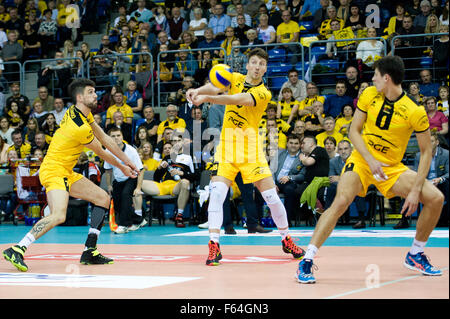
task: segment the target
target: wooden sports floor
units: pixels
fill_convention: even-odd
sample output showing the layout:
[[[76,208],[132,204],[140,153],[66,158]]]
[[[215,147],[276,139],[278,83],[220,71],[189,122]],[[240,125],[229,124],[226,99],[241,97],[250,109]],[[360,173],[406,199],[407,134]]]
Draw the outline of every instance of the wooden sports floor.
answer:
[[[245,229],[237,228],[238,235],[224,235],[220,238],[223,257],[220,267],[206,267],[208,233],[194,226],[178,229],[172,225],[145,227],[133,232],[118,235],[111,232],[106,223],[99,238],[99,250],[105,255],[114,259],[114,264],[89,266],[78,264],[89,227],[68,227],[58,226],[31,245],[26,254],[26,261],[30,269],[25,273],[20,272],[4,259],[0,259],[0,299],[193,299],[374,299],[449,299],[449,228],[438,228],[434,230],[425,251],[434,266],[443,270],[443,277],[428,277],[404,268],[403,262],[414,237],[414,228],[403,230],[394,230],[389,225],[356,230],[346,226],[338,226],[319,252],[315,262],[318,268],[315,272],[317,284],[301,285],[294,278],[298,262],[282,251],[280,237],[276,230],[268,234],[248,234]],[[2,251],[20,240],[31,226],[0,225],[0,247]],[[306,248],[314,229],[310,227],[291,228],[291,235],[301,247]]]

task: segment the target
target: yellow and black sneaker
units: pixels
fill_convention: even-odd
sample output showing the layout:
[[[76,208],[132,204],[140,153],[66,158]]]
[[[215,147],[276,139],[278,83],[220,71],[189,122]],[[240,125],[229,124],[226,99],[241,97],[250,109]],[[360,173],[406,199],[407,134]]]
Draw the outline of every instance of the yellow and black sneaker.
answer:
[[[216,266],[220,265],[220,262],[219,262],[222,258],[222,253],[221,255],[220,247],[219,243],[215,243],[214,241],[210,240],[208,244],[209,249],[209,253],[208,257],[206,261],[206,265],[211,266]]]
[[[25,264],[24,259],[24,254],[26,250],[26,247],[24,246],[15,245],[10,248],[3,251],[3,255],[6,260],[10,262],[19,270],[23,272],[25,272],[28,270],[28,266]]]
[[[83,264],[87,265],[96,264],[113,264],[113,259],[111,259],[102,255],[97,249],[98,248],[88,248],[87,250],[83,251],[83,252],[80,259],[80,263]]]
[[[299,260],[303,258],[305,254],[305,251],[301,248],[296,245],[290,236],[286,236],[286,238],[282,240],[282,247],[284,252],[292,254],[295,259],[299,259]]]

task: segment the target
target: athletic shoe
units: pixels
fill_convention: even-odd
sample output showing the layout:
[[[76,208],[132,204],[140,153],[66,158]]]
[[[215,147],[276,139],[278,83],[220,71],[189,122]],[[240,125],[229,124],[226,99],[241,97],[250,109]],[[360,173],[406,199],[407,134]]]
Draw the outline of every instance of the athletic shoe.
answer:
[[[26,250],[26,247],[24,246],[21,247],[17,245],[15,245],[10,248],[3,251],[3,255],[6,260],[10,262],[19,270],[23,272],[25,272],[28,270],[28,266],[25,264],[24,259],[24,254]]]
[[[185,226],[184,222],[183,221],[183,215],[181,214],[177,214],[175,218],[175,227],[180,228],[184,228]]]
[[[205,223],[201,224],[198,225],[198,228],[201,229],[207,229],[209,228],[209,224],[207,220]]]
[[[118,226],[116,230],[114,232],[117,234],[123,234],[128,232],[129,231],[128,227],[122,226]]]
[[[315,270],[318,268],[312,263],[314,262],[310,259],[304,259],[300,261],[297,271],[296,276],[295,276],[298,282],[306,284],[315,283],[315,278],[313,275],[313,270]]]
[[[290,236],[286,236],[286,238],[282,240],[282,247],[284,252],[292,254],[295,259],[302,259],[306,252],[295,244]]]
[[[217,266],[221,263],[219,262],[222,258],[222,255],[220,249],[220,244],[218,243],[213,242],[215,241],[210,240],[208,244],[209,249],[209,253],[208,257],[206,261],[206,265],[211,266]]]
[[[415,255],[411,255],[409,251],[405,259],[404,266],[409,269],[421,272],[422,274],[430,276],[438,276],[442,275],[442,271],[438,269],[437,269],[430,264],[427,256],[422,252]]]
[[[83,251],[83,252],[80,259],[80,263],[83,264],[87,265],[96,264],[113,264],[113,259],[111,259],[102,255],[97,249],[98,248],[88,248],[87,250]]]

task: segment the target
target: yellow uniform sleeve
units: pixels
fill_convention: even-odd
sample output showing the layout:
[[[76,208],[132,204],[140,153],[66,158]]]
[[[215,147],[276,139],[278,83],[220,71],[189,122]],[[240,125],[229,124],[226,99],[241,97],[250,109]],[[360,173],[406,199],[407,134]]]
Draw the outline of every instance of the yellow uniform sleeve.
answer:
[[[422,132],[426,131],[429,127],[429,122],[428,117],[424,108],[422,107],[417,107],[417,109],[412,113],[410,118],[411,124],[415,132],[419,133]]]
[[[255,102],[255,106],[260,107],[264,110],[266,109],[268,104],[271,100],[272,99],[272,95],[270,91],[266,88],[264,86],[260,86],[251,89],[248,91],[252,96]]]
[[[378,93],[376,89],[377,88],[373,86],[365,89],[361,95],[357,103],[357,108],[366,113],[370,104]]]

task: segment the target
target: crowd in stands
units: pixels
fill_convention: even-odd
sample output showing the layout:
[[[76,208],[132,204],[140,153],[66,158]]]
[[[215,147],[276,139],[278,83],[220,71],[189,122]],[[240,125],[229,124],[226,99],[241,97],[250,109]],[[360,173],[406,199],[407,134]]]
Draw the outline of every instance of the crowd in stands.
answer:
[[[285,204],[292,223],[301,212],[299,202],[314,177],[325,177],[330,190],[339,178],[337,172],[353,147],[346,136],[361,92],[370,85],[373,63],[386,53],[402,56],[407,70],[405,91],[420,105],[426,108],[432,131],[441,150],[448,149],[448,41],[449,1],[433,0],[387,1],[353,0],[218,0],[116,1],[112,4],[107,0],[86,1],[56,0],[1,0],[0,5],[0,108],[1,163],[6,166],[10,160],[44,155],[70,103],[66,89],[72,78],[88,76],[97,83],[98,107],[93,112],[95,121],[108,132],[119,129],[125,142],[137,149],[146,170],[154,171],[158,187],[152,189],[152,195],[173,194],[173,187],[166,187],[165,181],[184,181],[198,185],[201,173],[212,159],[213,138],[201,138],[209,128],[217,135],[221,128],[225,105],[210,105],[192,106],[186,99],[186,90],[205,84],[210,67],[217,63],[227,63],[237,72],[245,73],[246,49],[237,46],[275,45],[286,50],[291,67],[281,88],[272,90],[273,98],[260,124],[260,134],[267,146],[267,154],[279,191],[285,195]],[[369,38],[363,41],[347,43],[328,42],[322,58],[342,61],[343,76],[334,79],[334,94],[321,94],[318,84],[302,78],[296,66],[302,56],[297,47],[291,44],[302,41],[302,25],[309,21],[313,27],[308,36],[315,36],[319,40],[336,40],[351,32],[355,38]],[[38,97],[21,94],[17,65],[6,62],[22,62],[34,59],[47,59],[38,72]],[[82,38],[88,34],[99,34],[98,20],[107,22],[107,28],[98,47],[92,48]],[[371,3],[379,6],[381,18],[378,25],[368,25],[369,13],[365,10]],[[321,185],[318,202],[312,205],[316,211],[329,206],[331,190],[327,195],[322,194],[325,187]],[[178,154],[182,150],[192,158],[181,163],[167,163],[167,156],[172,152]],[[444,170],[431,170],[440,183],[446,185],[448,202],[448,161]],[[165,92],[166,119],[161,121],[152,104],[157,105],[163,98]],[[412,58],[430,57],[433,63],[419,69]],[[103,172],[103,163],[86,149],[89,159]],[[175,225],[183,226],[183,206],[179,207]],[[303,153],[316,155],[316,163],[308,163],[303,160]],[[174,132],[189,132],[184,137],[183,147],[173,147],[181,143]],[[421,34],[425,36],[394,38],[400,35]],[[363,204],[358,201],[357,206],[361,217]],[[448,226],[448,212],[442,223]],[[395,39],[393,48],[389,39]],[[377,37],[389,40],[384,42]]]

